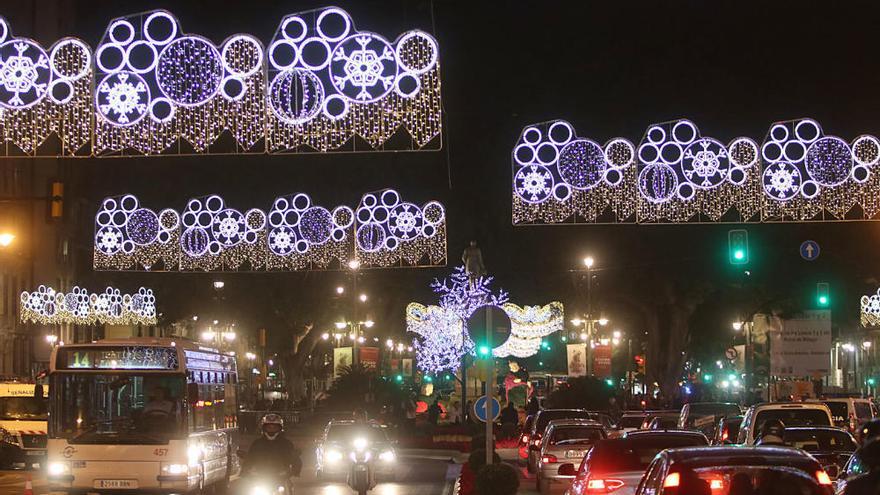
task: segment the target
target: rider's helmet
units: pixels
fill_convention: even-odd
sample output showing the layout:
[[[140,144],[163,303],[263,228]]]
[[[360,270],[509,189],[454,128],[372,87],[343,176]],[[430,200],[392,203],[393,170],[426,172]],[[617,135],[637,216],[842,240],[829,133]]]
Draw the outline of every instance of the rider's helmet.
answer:
[[[263,435],[270,440],[274,440],[281,432],[283,428],[283,420],[280,415],[272,413],[264,415],[261,421],[261,430]]]
[[[869,440],[873,438],[880,438],[880,418],[875,418],[863,423],[857,430],[857,438],[860,444],[863,445]]]
[[[779,438],[783,438],[785,430],[785,424],[780,420],[776,419],[772,419],[763,423],[761,430],[761,438],[768,436],[774,436]]]

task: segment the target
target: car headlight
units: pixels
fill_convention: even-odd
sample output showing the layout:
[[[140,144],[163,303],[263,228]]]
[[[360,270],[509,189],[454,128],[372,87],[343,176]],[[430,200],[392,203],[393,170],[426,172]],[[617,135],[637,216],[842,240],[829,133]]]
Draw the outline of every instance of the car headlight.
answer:
[[[337,450],[328,450],[325,454],[325,458],[326,462],[330,463],[334,463],[342,460],[343,456],[341,452]]]
[[[362,450],[366,448],[368,444],[368,443],[366,439],[362,437],[357,437],[353,442],[353,446],[358,450]]]
[[[70,468],[67,463],[59,462],[53,462],[49,463],[46,471],[50,477],[56,477],[68,474],[70,473]]]
[[[252,489],[251,488],[250,495],[271,495],[271,493],[269,489],[265,486],[261,485],[256,485]]]
[[[396,458],[395,453],[391,450],[387,450],[382,452],[381,452],[379,456],[379,459],[384,462],[394,462]]]
[[[164,474],[173,475],[185,475],[189,473],[189,466],[186,464],[163,464],[161,469]]]

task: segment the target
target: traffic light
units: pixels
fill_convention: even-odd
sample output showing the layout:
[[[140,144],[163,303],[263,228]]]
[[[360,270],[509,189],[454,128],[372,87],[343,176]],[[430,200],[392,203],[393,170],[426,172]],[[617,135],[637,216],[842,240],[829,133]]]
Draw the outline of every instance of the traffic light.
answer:
[[[703,377],[703,381],[704,383],[708,383],[712,382],[713,378],[713,375],[709,374],[704,374]]]
[[[873,377],[869,377],[866,381],[867,385],[870,387],[874,387],[876,384],[876,379]]]
[[[433,379],[431,376],[425,376],[424,378],[425,382],[430,383],[434,380]]]
[[[479,356],[485,358],[489,356],[490,352],[490,351],[489,347],[485,345],[481,345],[478,349]]]
[[[829,283],[821,282],[817,283],[816,290],[816,300],[818,308],[826,308],[830,306],[830,290]]]
[[[646,363],[645,356],[643,355],[637,355],[633,358],[636,363],[637,367],[637,373],[644,374],[645,374],[645,367]]]
[[[610,387],[613,387],[614,385],[614,380],[611,378],[606,378],[605,380],[605,384]]]
[[[729,262],[733,265],[739,265],[748,264],[749,260],[748,239],[748,234],[747,230],[741,229],[737,229],[728,231]]]
[[[397,374],[399,375],[396,375],[395,380],[398,382],[402,382],[403,380],[403,376],[401,374]]]

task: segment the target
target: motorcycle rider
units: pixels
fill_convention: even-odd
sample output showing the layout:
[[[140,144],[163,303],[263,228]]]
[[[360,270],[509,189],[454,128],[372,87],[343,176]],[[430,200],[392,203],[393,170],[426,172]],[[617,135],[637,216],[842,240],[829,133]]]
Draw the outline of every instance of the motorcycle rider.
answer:
[[[297,477],[301,474],[302,462],[300,453],[295,447],[293,443],[282,435],[283,425],[283,419],[278,414],[268,413],[261,420],[261,436],[251,444],[243,463],[243,472],[248,473],[254,470],[273,472],[278,473],[285,472]]]
[[[761,429],[761,436],[755,445],[766,446],[785,446],[784,440],[785,424],[780,420],[774,418],[763,423]]]

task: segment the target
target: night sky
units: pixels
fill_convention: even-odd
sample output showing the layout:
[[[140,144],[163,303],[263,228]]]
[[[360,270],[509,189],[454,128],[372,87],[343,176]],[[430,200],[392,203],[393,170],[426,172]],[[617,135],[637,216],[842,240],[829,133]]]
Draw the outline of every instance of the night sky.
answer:
[[[448,206],[449,262],[456,264],[468,239],[479,241],[488,269],[516,303],[533,305],[561,299],[572,313],[585,307],[570,273],[589,252],[601,269],[599,287],[625,286],[659,277],[700,280],[723,286],[736,278],[727,264],[727,225],[653,226],[511,226],[510,151],[524,125],[559,118],[571,121],[579,135],[600,142],[619,135],[637,143],[649,124],[685,117],[695,121],[702,133],[725,142],[744,135],[761,142],[772,121],[814,117],[828,134],[850,141],[861,133],[880,134],[878,115],[880,72],[876,26],[880,5],[875,2],[648,2],[644,1],[582,2],[464,2],[438,1],[340,1],[360,29],[374,31],[392,39],[408,28],[422,28],[439,39],[445,115],[442,150],[411,153],[317,154],[79,160],[74,165],[86,168],[91,186],[84,192],[96,205],[104,197],[133,192],[150,208],[183,207],[187,198],[218,192],[235,208],[268,207],[276,196],[303,190],[322,205],[356,204],[362,192],[394,186],[416,204],[437,198]],[[752,282],[785,293],[798,303],[808,304],[817,281],[831,282],[836,325],[849,328],[857,322],[858,296],[870,291],[880,267],[875,254],[879,240],[875,222],[827,224],[750,225]],[[185,32],[202,34],[217,42],[236,32],[249,32],[267,43],[283,15],[328,4],[303,1],[75,1],[75,19],[38,18],[37,24],[61,26],[95,46],[112,17],[163,7],[177,14]],[[224,275],[228,316],[249,327],[276,325],[261,302],[280,291],[306,298],[330,293],[343,275],[322,273]],[[370,270],[360,282],[371,295],[381,333],[403,333],[403,308],[408,301],[435,302],[426,284],[434,277],[447,275],[448,269]],[[142,283],[155,287],[169,317],[207,312],[212,306],[182,294],[210,296],[213,276],[194,274],[105,274],[84,275],[94,281],[130,286]],[[703,310],[714,315],[699,324],[704,335],[730,331],[720,325],[746,310],[717,293]],[[2,8],[17,35],[34,36],[47,47],[54,41],[31,31],[36,0]],[[809,265],[798,257],[798,244],[809,237],[821,243],[821,259]],[[626,315],[608,315],[613,319],[628,324]],[[92,233],[93,225],[83,225],[85,239]]]

